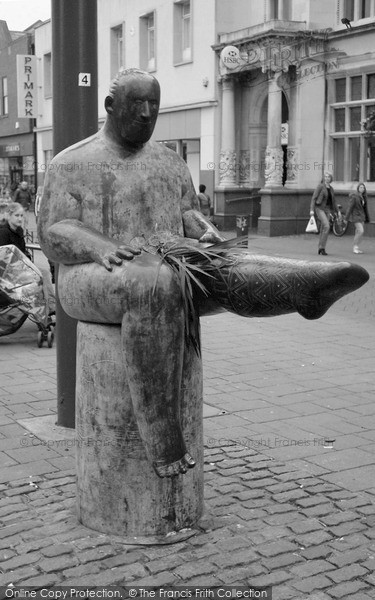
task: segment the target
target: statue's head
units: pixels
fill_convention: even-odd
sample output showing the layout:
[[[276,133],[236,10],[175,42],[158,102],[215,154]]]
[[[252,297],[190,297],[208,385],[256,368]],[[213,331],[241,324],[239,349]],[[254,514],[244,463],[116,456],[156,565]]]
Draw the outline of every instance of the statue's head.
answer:
[[[124,145],[137,146],[144,144],[150,139],[156,123],[160,102],[160,87],[158,81],[148,73],[137,69],[126,69],[119,72],[111,84],[109,94],[105,100],[105,108],[112,123],[112,127],[116,132],[119,139]]]

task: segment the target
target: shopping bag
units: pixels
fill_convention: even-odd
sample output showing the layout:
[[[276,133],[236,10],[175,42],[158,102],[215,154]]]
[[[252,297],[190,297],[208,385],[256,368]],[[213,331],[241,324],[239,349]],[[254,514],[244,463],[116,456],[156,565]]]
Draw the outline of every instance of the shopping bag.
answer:
[[[308,233],[317,233],[318,231],[317,225],[316,222],[315,218],[312,214],[308,223],[305,231]]]

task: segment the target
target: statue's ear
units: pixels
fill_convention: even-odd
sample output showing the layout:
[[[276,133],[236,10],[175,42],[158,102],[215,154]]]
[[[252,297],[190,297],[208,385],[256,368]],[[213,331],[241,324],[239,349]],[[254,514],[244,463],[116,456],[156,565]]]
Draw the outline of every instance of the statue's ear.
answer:
[[[110,96],[107,96],[105,99],[104,103],[105,109],[108,114],[112,114],[113,112],[113,108],[114,98]]]

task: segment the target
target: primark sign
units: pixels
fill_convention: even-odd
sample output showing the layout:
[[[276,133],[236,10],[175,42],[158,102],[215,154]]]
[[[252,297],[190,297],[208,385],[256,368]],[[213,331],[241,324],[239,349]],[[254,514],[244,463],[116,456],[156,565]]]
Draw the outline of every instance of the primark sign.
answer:
[[[36,56],[32,55],[17,55],[17,94],[18,118],[37,118],[37,61]]]

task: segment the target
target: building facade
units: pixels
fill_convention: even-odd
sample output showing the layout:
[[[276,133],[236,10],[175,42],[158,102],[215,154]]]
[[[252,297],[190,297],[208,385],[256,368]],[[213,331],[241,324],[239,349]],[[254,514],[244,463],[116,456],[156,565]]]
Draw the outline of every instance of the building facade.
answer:
[[[224,227],[234,227],[237,215],[250,215],[250,225],[265,235],[285,235],[303,232],[306,225],[311,195],[326,170],[333,174],[336,194],[345,207],[349,193],[363,180],[368,189],[370,217],[375,220],[375,138],[369,125],[375,105],[375,52],[373,48],[373,35],[375,20],[375,0],[235,0],[141,0],[125,2],[121,0],[98,0],[98,68],[99,126],[105,118],[103,103],[111,79],[120,67],[138,67],[151,73],[159,80],[162,92],[160,114],[153,138],[171,147],[187,161],[195,186],[203,182],[214,201],[215,221]],[[35,41],[39,67],[39,107],[37,125],[38,147],[38,176],[41,183],[52,154],[52,114],[51,23],[46,22],[35,30]],[[366,232],[374,236],[373,224],[368,224]]]
[[[24,116],[29,110],[19,114],[17,99],[18,94],[17,85],[17,56],[22,55],[28,56],[34,54],[34,28],[39,22],[22,32],[9,31],[6,21],[0,21],[0,185],[1,191],[15,190],[21,180],[26,180],[33,189],[36,179],[35,158],[36,154],[34,128],[35,117]],[[25,94],[29,95],[32,100],[27,100],[31,105],[35,100],[34,82],[26,82]]]

